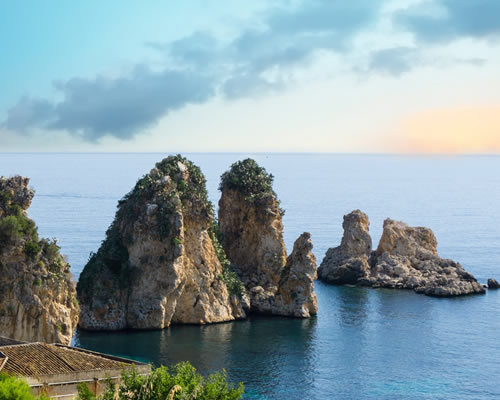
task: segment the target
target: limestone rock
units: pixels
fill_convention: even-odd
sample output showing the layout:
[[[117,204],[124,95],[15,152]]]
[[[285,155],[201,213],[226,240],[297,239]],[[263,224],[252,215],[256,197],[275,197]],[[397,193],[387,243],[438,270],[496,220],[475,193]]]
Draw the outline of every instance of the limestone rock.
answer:
[[[361,246],[365,250],[360,257],[359,247],[348,246],[343,244],[352,236],[349,232],[363,232],[367,234],[368,218],[355,218],[349,216],[360,211],[356,211],[347,216],[347,221],[354,221],[354,228],[349,224],[344,224],[344,237],[340,247],[328,250],[319,272],[319,278],[329,282],[339,284],[348,283],[367,286],[404,289],[411,289],[430,296],[443,297],[481,293],[485,293],[484,289],[471,274],[465,271],[460,264],[448,259],[440,258],[437,251],[437,241],[433,233],[430,229],[422,227],[409,227],[406,223],[389,219],[385,219],[383,232],[377,250],[368,257],[369,252],[367,247]],[[369,241],[361,240],[361,244]]]
[[[500,285],[497,280],[490,278],[487,282],[488,289],[500,289]]]
[[[29,178],[17,176],[11,178],[0,177],[0,335],[23,341],[40,341],[54,343],[70,344],[77,323],[79,308],[69,266],[60,254],[56,240],[39,239],[36,224],[26,215],[35,192],[28,186]]]
[[[314,291],[314,282],[316,265],[309,234],[304,234],[296,241],[293,252],[288,259],[283,238],[282,214],[277,197],[272,188],[273,177],[257,164],[254,160],[246,159],[232,165],[230,170],[222,175],[220,189],[222,193],[219,203],[219,224],[223,239],[223,246],[232,267],[237,273],[246,287],[250,302],[250,308],[253,312],[300,317],[309,317],[317,312],[316,297]]]
[[[137,182],[133,190],[120,201],[114,222],[108,230],[105,239],[97,253],[91,256],[81,275],[77,289],[81,306],[80,327],[91,330],[146,329],[162,329],[174,323],[204,324],[234,320],[245,316],[241,299],[235,294],[229,293],[225,280],[225,273],[216,250],[215,237],[212,232],[214,220],[212,206],[207,198],[205,179],[198,167],[180,156],[171,156],[158,163],[154,169]]]
[[[368,277],[370,268],[368,263],[372,248],[372,241],[369,232],[369,221],[368,216],[359,210],[355,210],[349,214],[345,215],[343,223],[344,232],[340,246],[335,248],[329,248],[318,270],[318,275],[320,279],[333,284],[355,284],[360,280]]]
[[[310,233],[305,232],[295,241],[292,253],[288,256],[286,266],[282,272],[275,300],[271,312],[274,314],[303,317],[306,318],[317,313],[317,299],[314,290],[314,282],[317,278],[316,260],[312,250],[313,246],[310,237]]]

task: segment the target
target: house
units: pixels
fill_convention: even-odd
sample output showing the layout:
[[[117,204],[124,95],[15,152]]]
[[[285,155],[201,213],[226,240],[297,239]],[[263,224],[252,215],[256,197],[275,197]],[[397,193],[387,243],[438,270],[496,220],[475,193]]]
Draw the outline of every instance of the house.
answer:
[[[81,383],[87,384],[93,393],[100,394],[103,390],[104,381],[108,379],[117,381],[124,370],[134,367],[141,374],[148,374],[151,370],[151,365],[119,357],[104,354],[74,347],[57,344],[17,342],[11,339],[0,337],[0,371],[24,378],[32,389],[34,395],[45,393],[51,398],[66,399],[74,399],[77,394],[77,386]]]

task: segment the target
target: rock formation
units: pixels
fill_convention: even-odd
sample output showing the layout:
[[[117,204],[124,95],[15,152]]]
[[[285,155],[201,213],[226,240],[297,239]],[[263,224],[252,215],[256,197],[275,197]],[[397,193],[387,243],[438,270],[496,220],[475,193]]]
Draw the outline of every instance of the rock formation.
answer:
[[[369,221],[368,216],[359,210],[355,210],[349,214],[345,215],[343,224],[344,234],[340,246],[335,248],[331,248],[327,250],[325,257],[318,269],[318,275],[319,279],[335,284],[356,284],[359,280],[364,278],[369,275],[370,266],[369,261],[372,249],[372,241],[369,232]]]
[[[23,341],[40,341],[54,343],[70,344],[77,323],[79,307],[76,298],[76,292],[71,277],[69,266],[60,254],[59,249],[55,240],[39,239],[36,225],[26,214],[34,195],[34,190],[28,187],[29,179],[19,176],[10,178],[0,177],[0,335]]]
[[[497,280],[490,278],[487,282],[488,289],[500,289],[500,285]]]
[[[80,277],[77,289],[81,306],[80,327],[91,330],[115,330],[127,328],[142,329],[159,329],[167,327],[172,323],[204,324],[227,321],[245,317],[237,281],[225,265],[223,251],[217,241],[212,204],[208,201],[204,177],[199,168],[181,156],[171,156],[156,164],[149,174],[139,180],[131,192],[120,201],[114,222],[107,231],[106,237],[97,253],[91,256]]]
[[[422,227],[410,227],[405,223],[389,219],[385,219],[383,233],[376,252],[371,252],[371,242],[368,231],[368,217],[358,210],[344,217],[344,236],[340,247],[328,250],[318,272],[320,280],[336,284],[343,284],[347,283],[365,286],[406,289],[411,289],[430,296],[444,297],[480,293],[485,293],[484,289],[471,274],[465,271],[461,265],[451,260],[440,258],[437,252],[437,242],[433,233],[430,229]]]
[[[316,263],[309,234],[305,233],[296,240],[292,254],[287,258],[283,236],[282,211],[277,197],[272,188],[273,177],[257,164],[254,160],[247,159],[232,165],[230,170],[222,175],[220,189],[222,193],[219,203],[219,211],[218,216],[223,246],[232,267],[240,277],[249,295],[250,308],[253,312],[300,317],[308,317],[317,313],[317,303],[314,291],[314,281],[316,277]]]

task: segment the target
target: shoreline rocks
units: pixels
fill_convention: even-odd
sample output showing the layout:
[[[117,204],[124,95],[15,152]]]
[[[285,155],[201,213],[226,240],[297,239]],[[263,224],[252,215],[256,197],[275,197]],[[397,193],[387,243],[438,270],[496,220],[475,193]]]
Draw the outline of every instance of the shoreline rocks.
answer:
[[[70,266],[61,255],[56,240],[39,239],[36,225],[28,216],[27,211],[34,196],[34,190],[29,187],[29,178],[16,176],[9,178],[0,177],[0,273],[2,277],[0,281],[0,334],[16,340],[69,344],[77,324],[79,308],[76,298],[76,292],[70,271]]]
[[[492,290],[499,289],[500,289],[500,283],[495,279],[490,278],[489,280],[488,278],[487,285],[488,289],[494,289]]]
[[[344,234],[341,245],[337,248],[328,250],[318,270],[319,279],[329,283],[338,284],[348,283],[362,286],[404,289],[411,289],[416,292],[436,297],[445,297],[486,293],[484,289],[471,274],[464,270],[462,266],[452,260],[440,258],[437,252],[437,241],[433,233],[430,229],[422,227],[410,227],[406,223],[389,219],[385,219],[383,233],[376,251],[371,253],[371,241],[368,230],[369,223],[367,215],[357,210],[344,217]]]

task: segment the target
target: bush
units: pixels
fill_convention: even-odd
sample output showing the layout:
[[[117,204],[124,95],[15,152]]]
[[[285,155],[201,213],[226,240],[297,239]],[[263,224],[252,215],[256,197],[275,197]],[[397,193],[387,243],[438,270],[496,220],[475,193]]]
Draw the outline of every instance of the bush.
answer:
[[[19,223],[17,216],[8,216],[0,220],[0,242],[14,243],[21,239],[23,235],[22,227]]]
[[[28,385],[25,381],[8,375],[4,373],[0,373],[0,400],[35,400]]]
[[[121,400],[160,400],[167,399],[178,400],[182,399],[205,400],[236,400],[241,399],[244,389],[242,384],[235,386],[228,382],[227,375],[225,371],[211,375],[206,378],[202,377],[190,363],[184,362],[176,365],[170,370],[164,366],[152,371],[149,376],[140,376],[135,369],[123,372],[119,386],[117,389],[112,382],[108,381],[103,394],[96,399],[101,400],[116,399]],[[95,400],[96,398],[90,391],[86,385],[79,385],[78,390],[78,400]]]
[[[274,194],[272,187],[274,178],[272,174],[268,174],[264,168],[259,166],[255,160],[249,158],[242,161],[239,161],[231,165],[230,169],[222,174],[219,190],[228,189],[238,190],[239,191],[248,197],[258,196],[257,197],[269,194]]]
[[[38,242],[38,238],[37,229],[34,222],[28,218],[21,214],[22,215],[11,215],[4,218],[0,220],[0,242],[12,244],[27,236],[29,238],[34,242]]]
[[[24,248],[24,252],[28,258],[32,259],[32,260],[36,258],[36,257],[40,252],[41,251],[40,247],[36,242],[31,241],[27,242],[26,241]]]
[[[60,248],[57,244],[57,240],[55,239],[50,240],[48,239],[43,239],[41,243],[42,243],[43,251],[45,256],[48,260],[48,261],[52,263],[56,260],[59,255]]]

